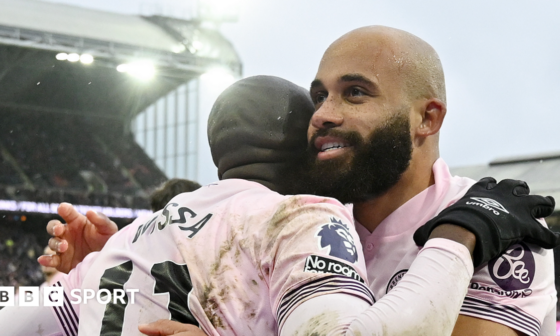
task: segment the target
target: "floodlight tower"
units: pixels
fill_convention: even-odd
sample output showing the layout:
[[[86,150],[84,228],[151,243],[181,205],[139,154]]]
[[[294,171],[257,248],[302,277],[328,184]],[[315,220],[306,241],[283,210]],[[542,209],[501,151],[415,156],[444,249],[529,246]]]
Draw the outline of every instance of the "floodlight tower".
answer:
[[[217,0],[195,0],[194,16],[187,20],[158,15],[146,16],[144,18],[162,28],[179,42],[173,52],[179,55],[189,55],[199,60],[213,58],[214,62],[201,67],[196,76],[188,79],[181,86],[162,97],[133,118],[131,126],[137,141],[165,173],[169,177],[186,178],[206,183],[217,179],[216,170],[212,161],[206,135],[206,121],[213,102],[223,90],[241,76],[241,62],[231,43],[218,31],[221,23],[238,21],[239,5],[232,5],[233,1]],[[142,74],[146,71],[135,70],[134,64],[123,64],[118,71]],[[147,73],[158,76],[157,69]]]

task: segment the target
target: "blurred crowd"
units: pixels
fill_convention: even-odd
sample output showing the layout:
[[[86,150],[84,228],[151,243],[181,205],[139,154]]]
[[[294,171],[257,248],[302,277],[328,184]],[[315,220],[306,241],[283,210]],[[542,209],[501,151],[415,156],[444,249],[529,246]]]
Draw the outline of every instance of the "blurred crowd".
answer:
[[[110,123],[97,123],[80,116],[13,110],[2,108],[0,112],[0,194],[0,200],[30,201],[40,203],[52,203],[69,202],[75,204],[143,209],[150,209],[150,194],[167,178],[155,164],[136,143],[131,135],[123,136],[118,128],[109,130]],[[24,226],[17,215],[0,215],[0,286],[33,286],[41,284],[45,279],[36,260],[47,243],[47,239],[38,239],[44,232],[47,220],[30,223],[29,218]]]
[[[0,199],[54,203],[65,201],[79,204],[103,206],[137,208],[149,208],[148,194],[167,178],[137,144],[131,136],[123,136],[114,132],[108,134],[98,127],[93,126],[80,116],[56,115],[26,111],[17,111],[1,110],[0,115],[0,135]]]
[[[41,268],[35,259],[41,254],[42,246],[46,245],[48,240],[45,236],[45,226],[48,220],[36,219],[33,224],[27,219],[22,218],[27,216],[9,215],[0,215],[0,286],[33,286],[49,280],[49,275],[53,275],[54,269]],[[193,181],[181,179],[170,179],[159,186],[150,196],[150,207],[154,212],[162,209],[176,194],[193,191],[201,187],[199,183]],[[64,197],[69,196],[61,192],[59,196]],[[70,200],[65,197],[64,201]],[[25,221],[27,225],[23,225]]]
[[[131,135],[124,136],[118,131],[106,131],[104,125],[86,120],[84,116],[61,115],[28,111],[14,111],[0,109],[0,192],[0,200],[29,201],[39,203],[52,203],[69,202],[73,204],[159,210],[176,194],[191,191],[201,187],[197,182],[179,179],[169,180],[138,145]],[[0,213],[0,286],[37,286],[46,281],[52,272],[41,268],[37,261],[48,241],[45,229],[48,220],[46,215],[25,216],[20,214]],[[128,224],[132,219],[115,220],[119,226]]]
[[[0,286],[38,286],[44,281],[44,277],[40,267],[37,262],[37,257],[42,254],[44,244],[39,243],[36,235],[30,232],[26,232],[21,226],[15,225],[0,225],[0,271]]]

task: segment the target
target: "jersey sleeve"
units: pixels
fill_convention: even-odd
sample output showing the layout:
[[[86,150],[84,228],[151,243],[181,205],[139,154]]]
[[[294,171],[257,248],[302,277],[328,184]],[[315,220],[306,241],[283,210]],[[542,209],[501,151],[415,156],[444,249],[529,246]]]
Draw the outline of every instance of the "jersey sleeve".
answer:
[[[477,269],[470,284],[469,289],[461,310],[461,314],[488,320],[502,324],[531,336],[544,335],[555,335],[556,295],[554,280],[554,262],[552,250],[546,250],[534,245],[523,242],[512,246],[502,255],[481,268]]]
[[[468,284],[473,272],[472,260],[469,252],[465,246],[447,239],[437,238],[429,241],[420,252],[408,272],[390,293],[386,295],[372,306],[368,306],[364,301],[348,295],[335,293],[311,298],[300,305],[294,312],[287,316],[284,327],[280,332],[281,336],[305,334],[336,335],[421,335],[444,336],[452,333]]]
[[[72,292],[75,290],[80,290],[82,283],[87,271],[97,256],[99,252],[94,252],[89,254],[72,270],[67,275],[63,274],[56,283],[53,284],[52,287],[63,287],[63,305],[51,307],[61,330],[64,331],[63,335],[78,335],[79,317],[79,303],[76,295],[80,295],[80,292]]]
[[[91,268],[96,259],[99,255],[99,252],[91,252],[78,265],[67,274],[63,274],[57,282],[52,285],[52,287],[63,287],[63,306],[56,306],[52,307],[55,318],[64,334],[62,335],[78,335],[80,304],[82,298],[83,290],[82,286],[87,273]],[[107,241],[106,245],[110,246],[111,242],[115,241],[117,236],[121,236],[128,231],[130,235],[133,228],[132,224],[147,219],[146,215],[138,218],[131,224],[120,230],[121,234],[115,234]]]
[[[41,305],[34,307],[28,307],[12,306],[3,308],[0,312],[0,326],[3,335],[34,335],[57,336],[64,336],[77,335],[77,332],[73,334],[66,333],[57,322],[55,316],[53,316],[53,311],[52,307],[48,307]]]
[[[334,200],[311,196],[293,196],[282,203],[269,224],[264,246],[265,261],[261,266],[268,277],[272,307],[276,315],[278,326],[281,328],[286,316],[302,303],[311,298],[327,294],[343,293],[355,296],[372,305],[374,299],[367,285],[367,278],[362,248],[354,227],[352,217],[346,208]]]

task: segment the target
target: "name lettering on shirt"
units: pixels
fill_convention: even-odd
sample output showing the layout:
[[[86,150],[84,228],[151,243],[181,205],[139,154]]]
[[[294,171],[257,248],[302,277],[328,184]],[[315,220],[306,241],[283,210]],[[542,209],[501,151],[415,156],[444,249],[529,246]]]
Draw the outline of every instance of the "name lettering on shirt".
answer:
[[[157,226],[158,231],[164,230],[169,225],[173,225],[177,224],[180,230],[190,232],[192,233],[186,237],[192,238],[200,231],[211,218],[214,214],[210,213],[203,216],[200,216],[191,209],[187,207],[181,207],[176,203],[168,203],[164,208],[160,214],[156,215],[144,224],[140,225],[138,228],[132,243],[135,243],[139,238],[142,235],[149,231],[149,234],[153,233]],[[161,219],[156,223],[157,219]]]

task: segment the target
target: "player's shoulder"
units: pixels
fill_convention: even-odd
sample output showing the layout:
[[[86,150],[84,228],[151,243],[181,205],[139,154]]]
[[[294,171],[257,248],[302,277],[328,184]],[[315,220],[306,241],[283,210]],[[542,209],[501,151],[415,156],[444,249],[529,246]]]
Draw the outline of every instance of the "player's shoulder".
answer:
[[[333,198],[304,194],[298,195],[284,196],[282,200],[279,203],[279,207],[286,210],[299,211],[305,209],[305,211],[323,211],[341,213],[350,213],[352,209],[345,206],[337,200]]]
[[[509,248],[500,256],[489,261],[488,264],[476,270],[471,283],[471,289],[475,292],[486,292],[505,299],[520,299],[532,296],[547,295],[549,291],[554,289],[554,269],[553,252],[525,242],[520,242],[513,245]]]
[[[446,163],[440,158],[434,163],[433,168],[435,183],[433,187],[435,191],[435,194],[441,197],[441,202],[443,207],[446,207],[460,199],[476,181],[470,178],[461,176],[453,175]]]
[[[469,286],[468,293],[461,309],[461,314],[483,319],[488,319],[511,327],[528,335],[534,336],[542,334],[538,330],[551,328],[544,325],[547,316],[554,315],[556,303],[556,293],[554,279],[554,267],[553,252],[528,243],[521,242],[512,246],[502,255],[492,260],[487,264],[476,270]]]
[[[271,190],[263,185],[255,182],[236,179],[219,181],[222,190],[228,190],[224,195],[224,199],[234,202],[240,207],[271,209],[276,209],[276,212],[292,212],[303,208],[307,209],[311,207],[322,208],[327,208],[348,211],[337,199],[305,194],[295,195],[283,195]]]
[[[339,223],[348,227],[354,228],[353,216],[350,210],[335,199],[311,195],[295,195],[291,196],[284,196],[282,200],[276,206],[269,222],[270,227],[283,227],[284,231],[304,229],[305,226],[316,226],[320,224],[333,223]]]
[[[460,195],[464,195],[470,187],[471,187],[477,182],[473,179],[468,177],[453,175],[452,177],[451,174],[448,181],[448,185],[449,187],[448,192],[449,194]]]
[[[466,177],[453,176],[450,181],[447,192],[444,197],[440,209],[441,210],[453,204],[463,197],[468,191],[476,182],[476,181]]]

